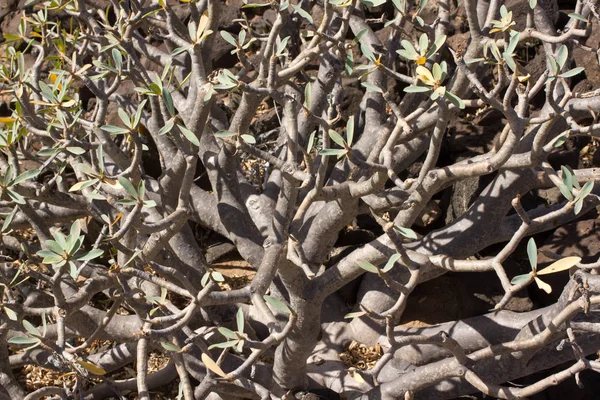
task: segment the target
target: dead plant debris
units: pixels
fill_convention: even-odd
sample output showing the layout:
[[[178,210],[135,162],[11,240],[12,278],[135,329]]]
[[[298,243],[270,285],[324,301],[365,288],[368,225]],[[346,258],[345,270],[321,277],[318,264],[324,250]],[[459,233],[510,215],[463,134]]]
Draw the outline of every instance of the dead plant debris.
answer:
[[[372,347],[353,341],[348,344],[345,352],[341,353],[338,355],[346,367],[353,367],[362,370],[367,370],[373,368],[378,360],[383,356],[383,350],[379,344]]]

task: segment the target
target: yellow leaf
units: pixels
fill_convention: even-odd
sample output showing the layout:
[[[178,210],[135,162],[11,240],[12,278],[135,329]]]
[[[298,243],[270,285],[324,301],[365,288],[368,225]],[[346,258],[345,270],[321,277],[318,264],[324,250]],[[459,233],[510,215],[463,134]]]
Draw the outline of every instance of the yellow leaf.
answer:
[[[11,123],[15,121],[16,120],[15,118],[7,117],[0,117],[0,123]]]
[[[494,28],[489,31],[490,34],[493,33],[499,32],[503,30],[500,28]]]
[[[92,363],[80,360],[76,360],[76,362],[92,374],[101,376],[106,374],[108,372],[102,368]]]
[[[202,36],[202,35],[208,24],[209,20],[207,11],[205,11],[202,15],[199,22],[197,31],[196,36],[196,41],[199,41]]]
[[[581,261],[580,257],[573,256],[571,257],[567,257],[557,261],[553,263],[547,267],[537,272],[537,275],[542,275],[554,273],[570,269],[571,268]]]
[[[366,382],[359,372],[353,368],[349,370],[348,369],[348,374],[359,383],[361,384],[365,384]]]
[[[548,294],[549,294],[552,292],[552,288],[551,286],[540,279],[536,277],[535,276],[535,281],[539,288],[543,290]]]
[[[436,83],[431,72],[425,67],[423,66],[419,66],[416,68],[417,78],[419,79],[424,83],[427,85],[432,86]]]
[[[222,377],[226,376],[225,372],[221,369],[219,365],[210,358],[207,354],[203,353],[200,358],[207,368],[216,374]]]

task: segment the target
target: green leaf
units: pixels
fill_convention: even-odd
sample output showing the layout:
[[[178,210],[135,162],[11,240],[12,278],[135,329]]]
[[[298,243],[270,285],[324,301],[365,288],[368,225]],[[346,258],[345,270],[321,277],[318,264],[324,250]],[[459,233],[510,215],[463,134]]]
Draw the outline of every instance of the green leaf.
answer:
[[[240,308],[239,308],[236,314],[236,321],[238,332],[242,333],[243,335],[244,331],[244,325],[245,323],[243,310]]]
[[[360,84],[368,90],[368,91],[372,91],[380,93],[383,93],[382,89],[368,82],[363,82]]]
[[[16,214],[18,210],[18,208],[16,205],[11,212],[6,216],[2,226],[1,231],[2,232],[6,231],[7,229],[10,225]]]
[[[411,85],[404,88],[403,91],[407,93],[415,93],[428,92],[432,89],[427,88],[429,87],[419,86]]]
[[[567,60],[568,56],[568,50],[566,46],[567,45],[562,45],[559,49],[557,54],[556,61],[558,65],[558,71],[560,71],[564,66]]]
[[[384,4],[387,0],[359,0],[363,3],[371,7],[377,7]]]
[[[66,150],[71,153],[75,155],[81,155],[87,153],[85,152],[87,151],[80,147],[66,147]]]
[[[530,265],[533,271],[536,271],[537,267],[537,247],[534,239],[530,238],[527,245],[527,252]]]
[[[238,339],[238,337],[236,333],[229,329],[224,327],[219,327],[218,330],[225,338],[232,339]]]
[[[278,46],[276,54],[277,55],[279,56],[285,54],[282,52],[284,52],[287,46],[287,44],[290,38],[290,36],[287,36],[281,40]]]
[[[577,13],[571,13],[567,15],[570,16],[568,17],[575,19],[585,22],[587,22],[587,20],[581,15]]]
[[[172,118],[168,120],[163,127],[159,130],[158,135],[163,135],[168,133],[172,130],[175,125],[175,123],[174,118]]]
[[[401,227],[395,225],[394,228],[396,230],[403,236],[407,238],[413,239],[417,239],[417,235],[413,230],[409,228]]]
[[[63,258],[63,257],[57,254],[49,256],[48,256],[43,259],[42,262],[42,263],[47,264],[55,264],[65,260]]]
[[[412,43],[407,40],[402,40],[401,43],[405,50],[403,54],[406,54],[405,58],[412,60],[416,60],[420,55],[416,50],[413,45]]]
[[[219,131],[215,133],[214,136],[218,138],[225,138],[235,136],[238,134],[236,132],[226,131]]]
[[[341,135],[340,135],[335,131],[330,129],[328,132],[328,134],[333,141],[342,147],[346,147],[346,144],[344,140]]]
[[[464,109],[466,105],[465,105],[464,101],[452,93],[448,91],[446,91],[444,95],[449,101],[460,109]]]
[[[378,274],[379,272],[378,268],[369,262],[367,261],[357,260],[356,263],[358,266],[366,271],[373,273]]]
[[[400,254],[395,254],[391,256],[386,264],[382,270],[383,272],[387,272],[393,268],[393,267],[400,257]]]
[[[17,336],[11,338],[7,340],[8,343],[21,345],[32,344],[37,343],[37,344],[41,343],[39,339],[21,336]]]
[[[46,240],[45,244],[50,250],[57,254],[64,254],[67,246],[65,241],[64,245],[54,240]]]
[[[278,299],[275,298],[267,295],[262,296],[266,302],[273,307],[278,310],[285,313],[291,313],[291,311],[287,305]]]
[[[168,342],[161,342],[161,346],[166,350],[172,352],[178,353],[181,352],[182,349],[176,345],[172,343]]]
[[[16,321],[18,320],[18,316],[17,316],[16,312],[9,308],[5,306],[3,308],[5,313],[10,320]]]
[[[123,123],[127,128],[132,129],[131,120],[130,116],[121,108],[118,108],[118,114],[120,118]]]
[[[32,169],[34,170],[29,170],[24,172],[17,177],[13,182],[12,180],[11,186],[16,185],[26,180],[28,180],[36,177],[42,172],[38,169]]]
[[[531,9],[534,9],[535,8],[537,4],[537,0],[529,0],[529,5]]]
[[[221,349],[233,347],[239,343],[241,341],[238,339],[234,340],[233,340],[220,343],[214,344],[208,347],[209,350],[212,350],[214,348],[221,348]]]
[[[235,38],[229,32],[222,30],[220,33],[223,39],[233,46],[237,48],[238,45]]]
[[[314,146],[315,142],[315,140],[316,130],[310,134],[307,145],[307,149],[306,152],[309,153],[310,153]]]
[[[594,181],[588,181],[582,188],[578,194],[576,198],[577,199],[579,200],[580,199],[582,200],[590,194],[593,189],[594,185]]]
[[[555,148],[561,147],[565,142],[568,139],[569,135],[570,132],[568,131],[560,135],[554,143],[553,146]]]
[[[350,117],[347,122],[346,127],[346,139],[348,147],[352,147],[351,146],[353,142],[354,132],[354,117]]]
[[[162,95],[165,105],[167,108],[171,116],[177,115],[174,106],[172,97],[170,92],[166,87],[162,87]]]
[[[359,43],[364,35],[370,30],[367,28],[365,28],[363,29],[357,33],[353,42],[355,43]]]
[[[311,84],[309,81],[305,86],[304,95],[305,93],[305,100],[306,108],[309,109],[311,108],[312,102],[312,95]]]
[[[367,314],[365,311],[358,311],[360,312],[355,312],[349,313],[344,316],[344,319],[352,319],[363,316]]]
[[[126,178],[122,176],[118,176],[118,181],[122,187],[126,190],[127,193],[133,197],[133,198],[138,199],[138,194],[132,183]]]
[[[583,205],[583,200],[585,200],[581,198],[576,201],[574,207],[574,211],[575,215],[577,215],[581,212]]]
[[[25,200],[21,195],[16,192],[12,190],[7,188],[6,191],[6,192],[13,201],[18,204],[24,204],[26,203]]]
[[[112,134],[127,134],[131,131],[128,129],[112,125],[105,125],[101,127],[101,129]]]
[[[570,190],[562,183],[558,184],[558,186],[560,191],[567,200],[572,201],[574,198]]]
[[[562,180],[564,184],[569,191],[572,191],[573,185],[573,175],[570,170],[566,167],[565,166],[561,166]]]
[[[559,75],[559,77],[566,78],[572,77],[584,71],[586,69],[583,67],[576,67],[576,68],[569,70]]]
[[[511,283],[513,285],[518,285],[531,279],[531,274],[529,273],[526,274],[518,275],[512,278]]]
[[[26,330],[32,335],[37,337],[41,337],[39,330],[28,321],[24,319],[22,322],[23,325]]]
[[[242,134],[241,137],[246,143],[252,144],[256,144],[256,140],[254,137],[254,136],[247,134]]]
[[[196,146],[200,147],[200,143],[197,137],[192,131],[188,129],[184,126],[180,124],[177,124],[178,129],[179,129],[186,139]]]
[[[300,7],[296,5],[292,4],[292,6],[298,14],[308,21],[312,24],[314,23],[311,15]]]
[[[338,155],[342,155],[347,153],[347,150],[345,149],[322,149],[319,153],[319,155],[323,156]]]
[[[77,258],[78,261],[85,261],[94,259],[99,257],[103,255],[104,254],[104,250],[100,249],[93,249],[82,256]]]

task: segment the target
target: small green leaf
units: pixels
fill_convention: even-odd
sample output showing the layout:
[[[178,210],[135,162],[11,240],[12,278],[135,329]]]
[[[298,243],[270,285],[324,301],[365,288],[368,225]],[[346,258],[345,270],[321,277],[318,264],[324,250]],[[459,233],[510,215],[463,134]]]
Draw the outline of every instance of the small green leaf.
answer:
[[[105,125],[101,127],[101,129],[112,134],[127,134],[131,131],[128,129],[116,126],[110,125]]]
[[[23,325],[26,330],[32,335],[37,337],[41,337],[41,335],[37,328],[34,326],[28,321],[24,319],[22,322]]]
[[[100,249],[94,249],[77,258],[78,261],[85,261],[94,259],[99,257],[103,255],[104,254],[104,250]]]
[[[34,170],[29,170],[24,172],[18,176],[15,180],[11,182],[11,186],[16,185],[26,180],[32,179],[36,177],[42,172],[38,169],[32,169]]]
[[[369,272],[373,273],[378,274],[379,272],[378,268],[369,262],[367,261],[357,260],[356,263],[359,267]]]
[[[233,340],[220,343],[214,344],[208,347],[209,350],[212,350],[214,348],[221,348],[221,349],[233,347],[239,343],[241,341],[237,339],[235,340]]]
[[[21,195],[14,191],[10,189],[6,188],[6,192],[13,201],[18,204],[24,204],[26,203],[24,198]]]
[[[336,143],[342,147],[346,147],[346,145],[345,140],[341,137],[343,136],[339,135],[336,131],[330,129],[328,132],[328,134],[335,143]]]
[[[577,75],[585,70],[584,67],[576,67],[576,68],[569,70],[559,75],[559,77],[566,78],[572,77],[576,75]]]
[[[11,338],[7,340],[8,343],[21,345],[32,344],[37,343],[37,344],[41,343],[39,339],[21,336],[17,336]]]
[[[352,147],[351,146],[353,142],[354,132],[354,117],[350,117],[347,122],[346,127],[346,139],[348,147]]]
[[[287,305],[278,299],[275,298],[267,295],[262,296],[266,302],[273,307],[278,310],[285,313],[291,313],[291,311]]]
[[[347,150],[345,149],[322,149],[319,153],[319,155],[323,156],[338,155],[343,155],[347,153]]]
[[[239,308],[237,313],[236,316],[236,321],[238,332],[242,333],[243,335],[244,331],[244,325],[245,321],[244,318],[244,314],[242,308]]]
[[[223,39],[236,48],[238,45],[235,38],[229,32],[222,30],[220,33]]]
[[[242,134],[241,137],[246,143],[252,144],[256,144],[256,140],[254,136],[247,134]]]
[[[446,99],[450,100],[449,101],[460,109],[464,109],[466,106],[464,102],[464,101],[454,94],[448,91],[446,91],[444,95]]]
[[[218,138],[225,138],[235,136],[238,134],[236,132],[226,131],[219,131],[215,133],[214,136]]]
[[[225,338],[232,339],[238,339],[238,337],[236,333],[229,329],[224,327],[219,327],[218,330]]]
[[[382,270],[383,272],[387,272],[393,268],[393,267],[400,257],[400,254],[395,254],[391,256],[386,264]]]
[[[535,8],[537,4],[537,0],[529,0],[529,5],[531,9],[534,9]]]
[[[377,86],[372,84],[368,82],[363,82],[360,84],[368,90],[368,91],[372,91],[380,93],[383,93],[382,89]]]
[[[304,92],[305,96],[305,102],[306,108],[310,110],[312,103],[312,95],[311,84],[309,81],[305,86]]]
[[[574,198],[570,190],[566,187],[564,183],[560,183],[559,182],[558,187],[560,191],[567,200],[572,201]]]
[[[576,198],[577,199],[579,200],[580,199],[582,200],[590,194],[593,189],[594,185],[594,181],[588,181],[582,188],[578,194]]]
[[[186,139],[196,146],[200,147],[200,143],[197,137],[192,131],[188,129],[184,126],[180,124],[177,124],[178,129],[180,130]]]
[[[531,279],[531,275],[529,272],[528,274],[524,274],[515,276],[511,281],[511,284],[514,285],[518,285]]]
[[[129,195],[136,199],[138,198],[138,194],[132,183],[126,178],[122,176],[119,176],[118,179],[119,184],[124,188]]]
[[[557,54],[556,61],[558,65],[558,70],[560,71],[564,66],[567,60],[568,56],[568,50],[566,46],[567,45],[562,45],[559,49]]]
[[[527,252],[530,265],[533,271],[536,271],[537,267],[537,247],[534,239],[530,238],[527,245]]]
[[[585,199],[578,199],[575,203],[574,207],[574,211],[575,215],[577,215],[581,212],[583,205],[583,200]]]
[[[3,308],[5,313],[10,320],[16,321],[18,320],[18,316],[17,316],[16,312],[9,308],[5,306]]]
[[[161,342],[161,346],[166,350],[172,352],[178,353],[181,352],[182,349],[176,345],[172,343],[168,342]]]
[[[569,131],[567,131],[559,136],[554,143],[553,146],[555,148],[561,147],[566,141],[569,137]]]
[[[404,88],[403,91],[407,93],[415,93],[428,92],[432,89],[428,89],[430,88],[423,86],[419,86],[411,85]]]
[[[395,225],[394,228],[396,230],[403,236],[407,238],[413,239],[417,239],[418,238],[416,233],[411,229],[410,228],[400,227]]]
[[[296,5],[292,4],[292,6],[298,14],[308,21],[312,24],[314,23],[311,15],[300,7]]]
[[[571,18],[576,19],[583,22],[587,22],[587,20],[581,15],[577,13],[571,13],[567,15]]]

